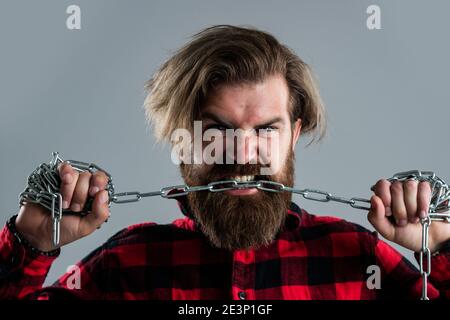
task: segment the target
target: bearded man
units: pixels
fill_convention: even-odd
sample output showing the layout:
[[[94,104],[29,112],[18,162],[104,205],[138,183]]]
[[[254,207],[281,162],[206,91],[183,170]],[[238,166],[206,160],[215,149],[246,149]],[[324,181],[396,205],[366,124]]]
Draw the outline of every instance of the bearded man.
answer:
[[[158,140],[186,146],[180,154],[180,170],[185,183],[191,187],[212,186],[176,198],[185,217],[166,225],[147,223],[131,226],[119,232],[78,263],[81,284],[76,290],[68,285],[70,274],[63,275],[53,286],[42,288],[48,269],[61,251],[51,243],[52,220],[47,209],[32,203],[23,204],[18,215],[11,218],[0,234],[0,298],[59,299],[64,298],[97,299],[352,299],[420,298],[422,287],[420,273],[407,259],[378,237],[379,232],[384,238],[416,252],[421,250],[421,220],[427,216],[431,194],[430,183],[422,181],[390,182],[382,178],[374,186],[368,219],[378,232],[371,232],[358,225],[337,218],[312,215],[291,201],[292,193],[267,190],[273,186],[293,187],[296,144],[301,135],[312,135],[312,142],[320,140],[325,134],[325,111],[310,68],[291,50],[268,33],[256,29],[221,25],[203,30],[165,62],[148,83],[145,110]],[[81,213],[89,197],[93,198],[92,209],[85,214],[63,216],[60,247],[88,235],[97,229],[109,216],[107,177],[103,172],[77,172],[68,162],[58,166],[64,210]],[[431,224],[429,246],[433,255],[428,294],[430,298],[450,298],[450,226],[442,221]],[[202,134],[215,138],[202,140],[200,149],[192,148],[194,142],[171,139],[177,128],[193,132],[195,121],[200,121]],[[381,289],[367,286],[370,266],[377,266],[381,276]],[[205,150],[213,143],[218,145],[210,155],[219,162],[204,161]],[[261,181],[265,189],[249,184],[253,181]],[[270,166],[270,173],[263,173]]]

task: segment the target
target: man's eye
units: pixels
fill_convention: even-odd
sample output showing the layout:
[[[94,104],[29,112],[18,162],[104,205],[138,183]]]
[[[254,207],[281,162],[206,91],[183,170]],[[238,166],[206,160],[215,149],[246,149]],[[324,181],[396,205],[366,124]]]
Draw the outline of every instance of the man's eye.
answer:
[[[271,133],[276,131],[277,129],[276,127],[270,126],[266,126],[264,127],[258,128],[258,133]]]
[[[226,129],[230,129],[226,127],[226,126],[218,124],[214,124],[206,126],[205,131],[209,129],[216,129],[221,131],[225,131]]]

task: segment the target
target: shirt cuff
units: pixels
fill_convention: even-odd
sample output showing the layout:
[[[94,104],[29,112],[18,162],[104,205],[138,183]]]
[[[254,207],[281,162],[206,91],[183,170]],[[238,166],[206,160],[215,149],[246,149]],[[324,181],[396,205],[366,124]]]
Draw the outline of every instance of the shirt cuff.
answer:
[[[60,254],[60,249],[53,250],[49,252],[43,252],[32,246],[15,228],[15,222],[17,215],[10,218],[9,220],[0,232],[0,277],[5,277],[19,269],[32,269],[43,272],[48,271],[52,263]]]

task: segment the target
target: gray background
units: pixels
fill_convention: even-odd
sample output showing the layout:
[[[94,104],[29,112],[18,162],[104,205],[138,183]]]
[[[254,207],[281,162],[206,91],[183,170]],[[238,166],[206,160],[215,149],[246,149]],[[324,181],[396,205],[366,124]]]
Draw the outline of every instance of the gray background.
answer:
[[[316,71],[329,117],[329,133],[323,144],[303,148],[308,139],[303,139],[297,150],[296,186],[318,188],[343,196],[370,196],[370,186],[381,178],[403,170],[417,168],[435,170],[443,179],[450,179],[449,152],[446,140],[449,131],[447,103],[450,97],[448,83],[450,47],[448,41],[448,16],[450,5],[448,1],[219,1],[42,1],[2,0],[0,6],[0,153],[0,215],[2,222],[18,211],[17,196],[24,188],[27,175],[40,163],[50,161],[51,151],[59,151],[64,158],[94,162],[112,172],[117,191],[133,190],[148,191],[181,182],[177,168],[170,160],[170,148],[156,145],[150,131],[146,127],[142,105],[145,96],[143,86],[158,66],[197,31],[215,24],[240,24],[256,26],[272,33],[298,53]],[[70,266],[124,226],[145,221],[167,223],[181,216],[174,200],[151,198],[137,204],[113,205],[111,221],[92,235],[63,248],[61,256],[53,266],[46,283],[51,283]],[[365,212],[337,204],[322,204],[295,197],[296,202],[312,213],[339,216],[370,228]],[[72,3],[82,7],[82,30],[72,31],[66,29],[66,7]],[[366,27],[366,9],[371,3],[381,6],[382,30],[369,31]],[[411,258],[410,251],[399,249]]]

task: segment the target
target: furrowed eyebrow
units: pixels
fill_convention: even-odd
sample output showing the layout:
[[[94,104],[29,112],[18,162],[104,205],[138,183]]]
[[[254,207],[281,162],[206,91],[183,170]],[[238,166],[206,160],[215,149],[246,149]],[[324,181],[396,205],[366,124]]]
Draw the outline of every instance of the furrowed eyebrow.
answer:
[[[229,128],[233,128],[233,124],[225,121],[221,119],[216,115],[209,112],[203,112],[201,116],[202,116],[203,119],[210,119],[214,121],[219,124]]]
[[[205,119],[209,119],[214,121],[219,124],[229,128],[233,128],[235,126],[231,123],[223,120],[221,118],[214,114],[209,112],[203,112],[202,114],[202,118]],[[272,125],[279,122],[281,122],[284,120],[280,117],[276,117],[262,124],[255,126],[255,129],[257,129]]]
[[[281,122],[284,120],[280,117],[276,117],[268,121],[267,122],[257,126],[254,128],[256,129],[272,125],[279,122]]]

